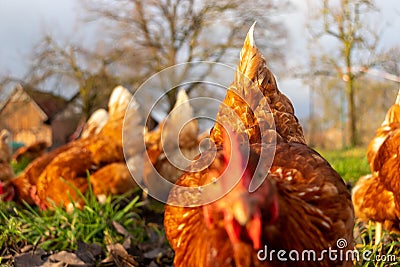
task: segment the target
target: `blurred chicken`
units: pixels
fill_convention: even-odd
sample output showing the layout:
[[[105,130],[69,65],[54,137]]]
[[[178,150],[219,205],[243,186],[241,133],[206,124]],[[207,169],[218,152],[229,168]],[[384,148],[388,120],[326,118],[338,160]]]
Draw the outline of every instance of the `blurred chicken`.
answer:
[[[357,217],[365,221],[371,220],[376,222],[376,230],[375,243],[379,244],[381,237],[382,222],[386,230],[399,232],[400,228],[400,160],[398,157],[400,149],[400,89],[394,105],[388,111],[384,121],[381,126],[377,130],[376,136],[371,141],[367,150],[367,157],[371,169],[372,175],[361,177],[353,190],[352,197]]]
[[[11,160],[11,149],[9,143],[8,144],[9,132],[6,130],[2,130],[0,133],[0,182],[3,181],[7,181],[11,179],[14,175],[13,171],[10,164]]]
[[[86,138],[90,136],[98,134],[107,122],[109,118],[108,112],[104,109],[98,109],[92,114],[88,120],[83,128],[81,135],[81,138]]]
[[[381,236],[380,230],[383,224],[384,229],[400,233],[400,208],[399,203],[395,200],[394,193],[386,189],[384,185],[380,182],[378,178],[372,174],[361,177],[353,189],[352,194],[353,203],[356,217],[365,222],[372,221],[377,222],[376,229],[375,243],[377,244],[380,242]]]
[[[13,188],[9,186],[9,181],[14,177],[14,173],[12,168],[10,164],[11,158],[11,149],[9,143],[8,144],[9,132],[6,130],[2,130],[0,133],[0,200],[11,200],[14,196],[14,192]]]
[[[123,191],[125,192],[136,186],[132,183],[127,183],[127,171],[119,165],[113,163],[124,163],[124,157],[122,143],[122,134],[123,120],[129,103],[132,97],[128,90],[120,86],[114,89],[109,101],[109,118],[103,126],[99,125],[91,128],[95,131],[88,131],[86,138],[80,138],[42,156],[31,163],[24,171],[21,175],[11,181],[16,191],[19,198],[29,203],[34,203],[43,208],[51,207],[54,205],[60,205],[71,208],[71,199],[77,202],[79,198],[76,189],[80,190],[83,194],[87,189],[87,174],[92,174],[91,181],[95,185],[96,193],[100,195]],[[107,188],[108,185],[113,188]]]
[[[127,188],[130,189],[137,188],[137,184],[135,182],[132,178],[128,168],[125,162],[116,162],[107,165],[92,174],[90,178],[93,189],[94,194],[98,197],[101,202],[104,202],[106,196],[111,194],[115,195],[120,194],[127,192]],[[106,182],[104,177],[107,177]]]
[[[215,142],[216,147],[201,154],[195,164],[179,178],[169,197],[169,205],[166,206],[164,223],[167,237],[175,253],[174,266],[352,266],[352,262],[339,259],[333,260],[326,257],[321,261],[280,261],[275,255],[271,261],[269,257],[264,261],[259,260],[259,250],[267,246],[268,251],[297,251],[312,250],[318,255],[329,249],[352,250],[352,232],[354,224],[354,213],[349,193],[342,179],[322,157],[305,144],[304,137],[290,101],[278,91],[274,77],[266,66],[266,62],[254,44],[253,33],[253,25],[248,34],[243,47],[237,72],[217,115],[217,122],[211,133],[211,137]],[[339,247],[337,243],[339,239],[345,239],[347,244]],[[211,164],[204,164],[211,159]]]
[[[173,108],[167,118],[162,121],[157,129],[145,134],[146,152],[144,156],[144,172],[143,177],[146,189],[148,187],[151,195],[165,195],[165,199],[167,198],[169,189],[162,180],[165,179],[174,184],[177,179],[181,176],[186,167],[190,165],[195,156],[199,154],[199,143],[208,136],[203,135],[199,137],[198,121],[194,118],[194,114],[187,95],[184,90],[180,90],[177,96],[177,100]]]
[[[400,189],[400,184],[396,181],[400,181],[400,172],[398,171],[400,166],[400,161],[397,157],[400,141],[400,89],[395,102],[388,111],[382,124],[377,130],[376,136],[371,141],[368,147],[367,156],[370,166],[372,172],[379,172],[380,179],[387,187],[391,187],[393,189]]]
[[[10,185],[14,188],[16,194],[14,199],[18,202],[26,201],[29,204],[36,204],[40,205],[37,195],[37,190],[36,185],[39,177],[44,170],[51,161],[59,154],[67,150],[73,146],[74,142],[72,142],[51,151],[45,154],[31,162],[24,170],[24,171],[15,178],[10,181]]]
[[[45,141],[38,141],[30,145],[21,147],[15,152],[14,153],[12,157],[15,162],[19,162],[26,161],[24,162],[29,163],[31,162],[37,158],[45,154],[47,149],[50,145]]]

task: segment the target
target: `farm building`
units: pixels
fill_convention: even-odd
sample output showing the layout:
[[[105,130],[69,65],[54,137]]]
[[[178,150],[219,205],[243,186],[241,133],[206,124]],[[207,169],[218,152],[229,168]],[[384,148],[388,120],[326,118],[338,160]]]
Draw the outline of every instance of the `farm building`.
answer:
[[[74,112],[73,101],[68,101],[60,96],[56,96],[50,93],[22,87],[18,84],[0,108],[0,129],[4,128],[10,131],[12,136],[12,141],[29,145],[37,141],[45,141],[53,146],[58,146],[67,142],[69,137],[74,131],[79,121],[80,116],[78,112]]]

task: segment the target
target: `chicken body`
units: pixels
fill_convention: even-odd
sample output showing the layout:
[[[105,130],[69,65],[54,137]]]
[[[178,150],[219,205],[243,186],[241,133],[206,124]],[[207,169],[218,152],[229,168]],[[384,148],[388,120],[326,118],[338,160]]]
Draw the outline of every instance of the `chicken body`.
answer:
[[[109,116],[108,112],[104,109],[98,109],[92,114],[84,126],[81,134],[81,138],[85,138],[98,134],[107,122],[109,118]]]
[[[31,162],[37,158],[40,157],[46,153],[46,149],[50,146],[49,145],[46,141],[38,141],[28,146],[24,146],[20,148],[13,154],[13,158],[16,162],[20,162],[24,160],[28,162],[28,163]]]
[[[289,252],[295,249],[301,256],[304,251],[313,250],[318,258],[326,250],[341,249],[343,253],[353,249],[353,239],[354,213],[350,196],[342,179],[320,155],[305,144],[304,137],[290,101],[278,91],[273,74],[267,69],[265,61],[255,46],[252,27],[248,34],[241,54],[241,58],[235,78],[217,115],[217,122],[211,133],[217,149],[202,153],[199,160],[186,173],[181,176],[171,191],[165,213],[165,226],[167,238],[175,252],[174,266],[352,266],[351,260],[324,257],[321,261],[310,259],[284,262],[271,253],[264,259],[263,249]],[[222,198],[205,203],[204,199],[208,199],[210,192],[223,192]],[[251,193],[249,189],[254,180],[261,182],[258,188]],[[204,194],[204,186],[210,186],[212,190]],[[212,163],[205,168],[204,162],[212,158]],[[346,245],[338,244],[340,240],[345,240]],[[244,153],[246,146],[250,153]]]
[[[11,149],[8,143],[9,132],[6,130],[2,130],[0,133],[0,201],[5,200],[11,200],[14,196],[15,193],[13,188],[9,186],[10,180],[14,177],[14,173],[12,168],[10,164],[11,158]]]
[[[20,202],[23,201],[27,202],[29,204],[34,204],[39,202],[37,195],[37,190],[36,186],[38,181],[39,176],[40,176],[47,166],[58,154],[62,153],[67,150],[73,146],[74,142],[72,142],[53,150],[45,154],[31,162],[25,169],[22,173],[10,181],[11,186],[15,188],[14,189],[16,194],[15,200]]]
[[[367,156],[372,173],[377,173],[378,180],[383,183],[387,189],[396,192],[400,192],[400,159],[398,156],[400,152],[400,91],[394,105],[389,110],[386,115],[386,117],[380,128],[378,128],[376,136],[369,144],[367,152]],[[400,194],[395,193],[395,197],[396,201],[400,201]]]
[[[91,181],[93,188],[94,194],[100,196],[98,195],[121,194],[127,192],[127,188],[130,189],[135,188],[138,186],[132,178],[128,168],[125,162],[116,162],[107,165],[93,173],[91,177]],[[103,178],[103,177],[108,177],[106,183]]]
[[[135,169],[134,173],[144,177],[145,184],[153,184],[152,189],[168,193],[164,185],[158,183],[158,171],[172,183],[183,173],[180,169],[169,162],[181,152],[190,160],[198,153],[197,124],[194,120],[186,125],[181,132],[175,132],[186,122],[185,118],[193,116],[193,112],[187,102],[188,98],[184,91],[179,92],[176,107],[180,107],[179,111],[170,114],[169,119],[163,122],[158,130],[144,134],[144,123],[138,111],[140,106],[136,103],[130,103],[132,96],[127,90],[117,86],[110,98],[108,114],[103,110],[94,113],[88,121],[81,137],[36,159],[17,177],[11,181],[16,193],[16,199],[45,208],[55,205],[71,208],[71,201],[80,202],[78,191],[84,193],[88,187],[86,174],[90,173],[90,179],[94,193],[103,199],[107,194],[120,194],[137,187],[130,173],[130,169]],[[123,144],[122,139],[123,126],[126,133]],[[142,149],[143,137],[147,147]],[[125,156],[130,167],[128,169],[125,163]],[[180,135],[179,140],[173,139]],[[144,165],[144,158],[148,159]]]
[[[162,181],[164,179],[171,183],[175,183],[178,178],[182,175],[184,170],[199,153],[199,145],[203,138],[207,138],[207,136],[199,136],[199,130],[197,120],[195,120],[192,108],[189,103],[188,97],[184,90],[178,91],[177,101],[169,115],[160,124],[158,128],[144,135],[146,147],[143,159],[144,163],[143,178],[145,187],[148,188],[150,194],[165,200],[168,197],[169,187],[167,183]]]
[[[379,244],[380,238],[380,223],[388,231],[400,232],[400,160],[398,156],[400,152],[400,90],[395,103],[388,111],[384,121],[381,126],[377,130],[376,135],[371,141],[367,150],[367,156],[372,174],[360,178],[353,190],[352,196],[356,217],[364,221],[373,221],[378,223],[378,229],[375,242]]]
[[[4,182],[10,180],[14,175],[13,171],[10,164],[11,160],[11,149],[8,143],[9,132],[3,129],[0,133],[0,182]]]
[[[372,174],[361,177],[353,189],[352,196],[353,203],[356,217],[365,222],[371,221],[381,223],[384,229],[391,231],[400,232],[400,206],[395,200],[394,193],[391,191],[386,189],[384,185],[380,182],[378,178]],[[380,233],[378,233],[376,243],[379,243]]]
[[[166,206],[165,225],[168,239],[175,251],[175,266],[341,266],[344,262],[336,261],[330,261],[327,257],[325,261],[295,262],[281,262],[274,256],[271,261],[262,261],[257,258],[258,252],[267,246],[269,251],[285,250],[288,254],[292,249],[300,252],[313,249],[319,257],[323,250],[337,249],[337,241],[342,238],[349,242],[345,250],[352,249],[352,236],[353,214],[350,197],[346,188],[339,176],[320,155],[303,144],[293,143],[281,143],[277,145],[274,160],[266,181],[254,192],[250,193],[244,187],[240,194],[245,203],[260,211],[262,225],[259,236],[254,237],[254,229],[258,227],[257,220],[252,222],[252,218],[241,219],[250,209],[238,212],[241,201],[237,202],[236,196],[228,195],[214,203],[200,207],[191,208],[172,206]],[[206,184],[210,173],[220,173],[224,171],[221,167],[224,155],[221,149],[216,159],[211,166],[200,173],[188,173],[183,175],[177,183],[182,186],[197,187]],[[173,190],[170,196],[171,204],[181,204],[193,200],[191,195],[189,200],[185,199],[188,194],[183,194],[178,190]],[[253,155],[249,161],[255,161],[261,147],[255,146],[251,151]],[[224,217],[227,211],[232,214],[233,221],[229,221]],[[239,234],[231,234],[229,228]],[[243,226],[239,221],[244,221]]]
[[[90,131],[86,137],[75,140],[40,157],[34,161],[25,169],[23,173],[11,181],[16,191],[18,198],[32,204],[34,203],[43,208],[50,208],[54,205],[71,208],[72,202],[79,202],[80,198],[77,190],[83,193],[87,190],[88,186],[87,174],[92,174],[91,180],[92,184],[96,184],[96,194],[105,195],[115,192],[125,192],[136,187],[135,183],[127,183],[127,168],[121,168],[120,163],[124,164],[124,157],[122,145],[122,133],[123,121],[127,108],[132,96],[127,89],[118,86],[113,92],[110,98],[109,105],[109,113],[107,122],[98,124],[93,131]],[[117,188],[107,188],[107,186],[113,187]]]

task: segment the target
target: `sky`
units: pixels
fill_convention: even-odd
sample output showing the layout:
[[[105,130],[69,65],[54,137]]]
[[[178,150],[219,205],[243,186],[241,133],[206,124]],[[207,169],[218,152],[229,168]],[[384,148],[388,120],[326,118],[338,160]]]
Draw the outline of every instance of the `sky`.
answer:
[[[45,32],[63,40],[67,40],[71,38],[89,38],[82,35],[82,29],[78,30],[79,24],[75,23],[80,19],[81,14],[77,0],[0,0],[0,74],[9,74],[20,77],[25,73],[29,64],[29,55],[33,48],[34,44],[40,40]],[[317,0],[292,0],[294,7],[290,14],[281,15],[282,21],[287,25],[289,36],[289,42],[293,44],[287,52],[286,58],[288,66],[294,66],[306,60],[306,32],[305,27],[306,17],[310,14],[306,3]],[[384,48],[400,44],[400,0],[378,0],[377,2],[383,15],[380,15],[374,19],[381,24],[384,20],[385,29],[381,43]],[[293,79],[289,80],[278,77],[280,89],[292,100],[298,117],[307,118],[309,110],[309,92],[307,86],[303,85],[300,80]],[[80,36],[76,36],[76,32],[80,32]]]
[[[19,75],[25,73],[26,67],[29,63],[28,56],[32,49],[34,44],[38,42],[43,34],[50,32],[58,37],[63,38],[67,37],[73,32],[77,18],[75,8],[74,1],[66,0],[59,0],[55,1],[49,0],[0,0],[0,73],[9,73]]]

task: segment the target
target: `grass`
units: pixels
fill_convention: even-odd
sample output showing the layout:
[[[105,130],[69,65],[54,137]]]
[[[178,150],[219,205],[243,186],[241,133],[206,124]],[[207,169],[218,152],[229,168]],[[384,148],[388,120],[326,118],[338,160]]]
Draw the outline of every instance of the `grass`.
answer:
[[[353,184],[362,176],[370,173],[370,168],[366,156],[366,148],[355,148],[353,149],[341,150],[333,151],[321,150],[317,150],[332,166],[342,177],[345,181],[350,182]]]
[[[52,210],[40,210],[27,204],[23,206],[12,202],[0,202],[0,266],[5,266],[1,257],[4,253],[17,252],[26,245],[31,245],[41,248],[46,251],[74,251],[78,249],[78,242],[89,244],[99,244],[106,255],[107,245],[119,243],[121,244],[128,239],[132,246],[136,246],[150,240],[150,235],[163,235],[163,229],[156,224],[146,224],[139,214],[143,205],[139,200],[139,190],[133,191],[123,195],[108,197],[104,203],[100,205],[90,187],[86,194],[81,196],[86,205],[81,209],[74,207],[73,212],[67,212],[64,208],[56,207]]]
[[[136,242],[141,243],[145,237],[143,232],[144,226],[137,212],[141,204],[138,200],[139,196],[134,197],[124,208],[120,207],[121,200],[127,196],[109,197],[104,204],[99,204],[91,191],[83,197],[87,205],[82,209],[74,208],[74,212],[67,212],[64,208],[57,207],[53,210],[42,211],[27,205],[24,207],[18,206],[11,202],[7,203],[1,203],[0,212],[0,247],[8,246],[13,247],[22,241],[31,244],[37,244],[45,250],[72,250],[77,249],[77,240],[87,243],[98,243],[104,245],[116,242],[120,242],[122,238],[112,226],[112,222],[117,222],[130,231]]]
[[[379,245],[375,245],[374,239],[375,233],[375,227],[373,223],[366,224],[361,222],[356,222],[355,231],[355,241],[356,243],[355,248],[359,253],[359,260],[355,262],[355,266],[360,267],[366,267],[377,266],[381,267],[388,266],[399,266],[400,262],[400,236],[398,235],[389,233],[383,230],[382,239]]]
[[[99,204],[90,187],[88,192],[81,196],[86,203],[83,209],[75,208],[73,212],[67,212],[62,208],[55,207],[53,211],[42,211],[27,205],[23,206],[10,202],[0,202],[0,252],[6,250],[17,250],[27,244],[40,247],[47,251],[76,250],[78,241],[89,243],[96,243],[101,245],[104,251],[107,244],[121,243],[128,237],[112,225],[116,223],[122,226],[128,233],[133,245],[138,245],[150,239],[149,228],[154,228],[151,233],[160,236],[164,235],[163,229],[161,225],[147,223],[140,215],[144,206],[139,200],[138,192],[132,192],[127,195],[108,197],[104,204]],[[357,222],[354,231],[356,244],[355,248],[359,252],[360,258],[355,262],[355,266],[369,267],[374,266],[400,266],[400,236],[383,232],[382,241],[377,247],[374,243],[375,226],[371,223],[367,224]],[[334,169],[343,177],[345,181],[350,181],[354,185],[359,177],[369,173],[370,171],[365,155],[366,151],[365,147],[348,150],[332,151],[318,150],[331,164]],[[163,206],[158,203],[146,206],[146,210],[157,214],[162,213]],[[0,266],[12,266],[7,262],[3,262],[0,254]],[[368,259],[364,259],[361,255],[368,255]]]
[[[14,160],[11,161],[11,167],[13,168],[15,175],[18,175],[29,165],[30,161],[28,158],[24,157],[18,162]]]
[[[372,223],[367,224],[357,221],[354,229],[355,243],[355,248],[358,252],[359,258],[355,263],[355,266],[366,267],[377,266],[381,267],[386,266],[400,266],[400,236],[396,234],[383,231],[382,236],[382,240],[379,245],[375,245],[375,225]],[[317,150],[332,166],[343,178],[346,182],[350,182],[354,186],[360,177],[371,172],[366,156],[366,148],[355,148],[353,149],[341,150],[335,151]]]

